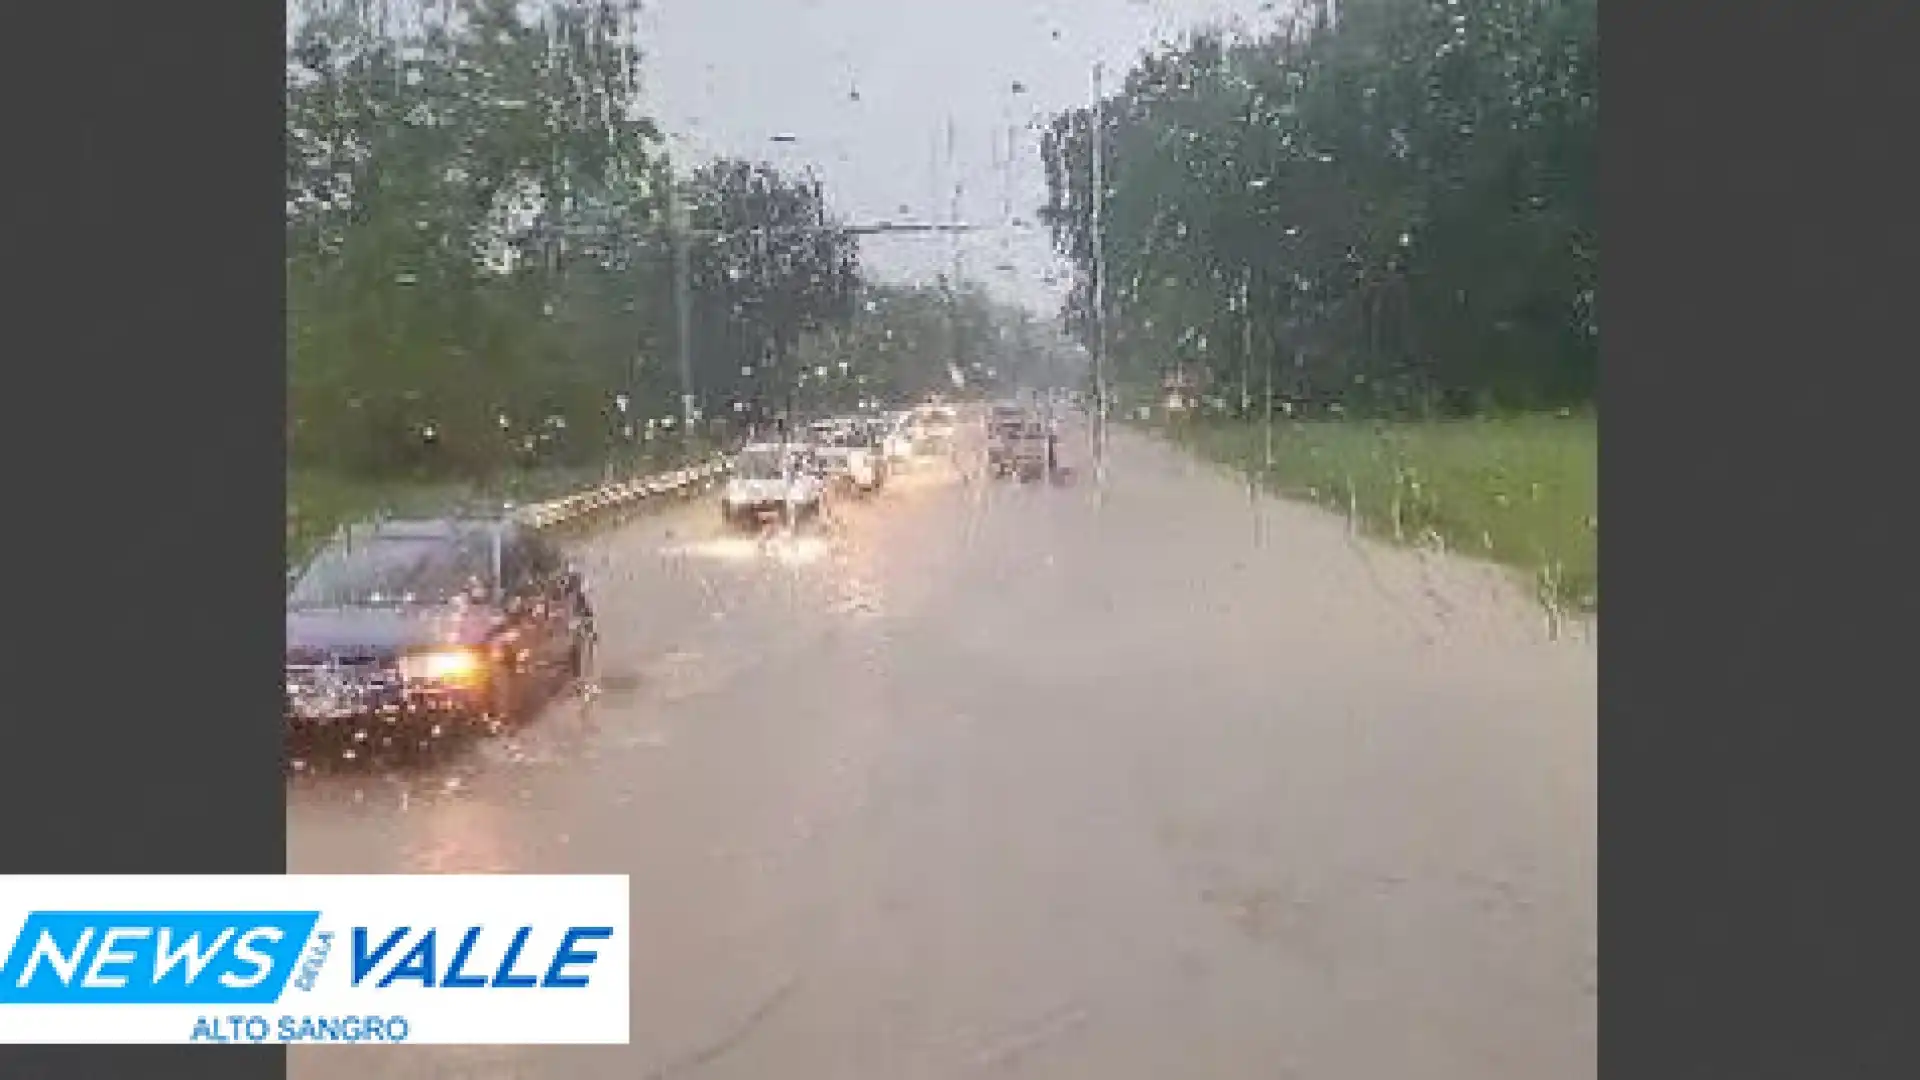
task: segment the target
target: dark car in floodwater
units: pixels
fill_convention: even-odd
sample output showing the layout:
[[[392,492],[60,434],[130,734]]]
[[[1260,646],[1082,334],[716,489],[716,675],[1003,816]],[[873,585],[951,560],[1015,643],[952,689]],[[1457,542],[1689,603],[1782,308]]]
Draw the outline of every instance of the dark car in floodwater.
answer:
[[[286,603],[286,719],[294,739],[336,736],[352,741],[424,740],[464,729],[493,730],[524,718],[537,690],[559,680],[585,677],[596,634],[583,580],[548,539],[510,517],[448,518],[372,522],[342,530],[294,577]]]

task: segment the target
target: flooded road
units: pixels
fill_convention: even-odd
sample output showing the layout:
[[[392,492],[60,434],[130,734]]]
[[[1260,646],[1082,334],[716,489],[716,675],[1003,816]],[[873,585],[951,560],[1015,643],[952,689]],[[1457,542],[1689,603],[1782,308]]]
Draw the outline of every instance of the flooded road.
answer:
[[[1363,543],[1337,515],[1250,495],[1237,480],[1134,433],[1115,432],[1104,498],[1085,471],[1070,488],[968,480],[943,468],[900,478],[873,500],[844,502],[824,533],[774,545],[725,533],[711,498],[598,535],[580,548],[604,627],[597,695],[559,699],[526,729],[399,770],[336,770],[289,779],[289,869],[296,872],[618,872],[632,875],[632,1046],[617,1048],[292,1048],[292,1077],[815,1078],[1081,1077],[1577,1079],[1596,1075],[1596,662],[1590,642],[1546,633],[1539,613],[1493,570]]]

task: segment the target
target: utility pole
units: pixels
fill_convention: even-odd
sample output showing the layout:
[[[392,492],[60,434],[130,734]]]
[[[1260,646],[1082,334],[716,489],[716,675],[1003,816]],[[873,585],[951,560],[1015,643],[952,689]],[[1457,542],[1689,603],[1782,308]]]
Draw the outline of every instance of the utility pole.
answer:
[[[1270,347],[1264,363],[1265,373],[1264,463],[1268,475],[1270,476],[1274,466],[1273,419],[1273,409],[1274,389],[1273,382],[1274,350]]]
[[[1090,138],[1091,176],[1090,216],[1092,253],[1091,284],[1093,335],[1092,359],[1094,372],[1095,410],[1093,433],[1096,484],[1104,486],[1108,404],[1105,364],[1103,209],[1105,179],[1104,174],[1102,66],[1096,61],[1092,70],[1093,98]]]
[[[1244,420],[1250,415],[1252,331],[1250,312],[1250,282],[1251,268],[1243,269],[1240,281],[1238,303],[1241,334],[1242,371],[1240,416]]]
[[[669,164],[667,197],[677,329],[676,340],[678,371],[681,390],[681,418],[683,446],[691,451],[695,418],[695,397],[692,369],[692,326],[690,272],[690,247],[692,239],[684,205],[678,193],[679,180]]]
[[[953,371],[964,372],[961,339],[959,294],[961,266],[961,248],[957,231],[952,236],[948,282],[950,353],[949,362]],[[946,148],[947,166],[953,178],[948,225],[958,225],[960,221],[963,183],[957,164],[957,131],[953,117],[949,113],[946,130]]]

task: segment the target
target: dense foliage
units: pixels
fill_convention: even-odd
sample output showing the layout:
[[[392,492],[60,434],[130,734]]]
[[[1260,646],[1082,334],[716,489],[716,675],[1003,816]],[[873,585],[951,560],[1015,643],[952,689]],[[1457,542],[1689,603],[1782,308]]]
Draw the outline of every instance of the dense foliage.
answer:
[[[1101,107],[1105,191],[1102,220],[1105,340],[1116,378],[1148,384],[1176,365],[1200,371],[1231,400],[1259,400],[1268,382],[1289,402],[1391,411],[1584,404],[1593,399],[1598,354],[1597,5],[1591,0],[1345,0],[1337,12],[1259,38],[1204,32],[1145,57]],[[1093,245],[1090,109],[1056,116],[1045,140],[1051,196],[1046,215],[1061,249],[1080,270],[1066,314],[1081,338],[1091,340]]]
[[[538,23],[526,21],[511,0],[416,6],[335,1],[294,8],[287,77],[287,177],[289,445],[293,460],[373,473],[409,467],[484,471],[521,452],[562,453],[586,440],[603,445],[606,427],[580,422],[601,413],[608,386],[620,384],[650,315],[631,304],[634,280],[659,271],[633,247],[651,221],[659,171],[655,132],[636,110],[637,69],[623,21],[633,13],[614,3],[555,4]]]
[[[797,340],[847,318],[859,279],[855,241],[828,220],[818,184],[746,162],[715,162],[674,185],[662,142],[642,103],[635,0],[558,0],[531,6],[510,0],[310,0],[291,6],[286,88],[289,453],[293,465],[368,475],[488,475],[507,465],[593,462],[668,432],[681,407],[674,245],[688,243],[694,383],[709,412],[743,393],[757,401],[780,393]],[[685,220],[676,221],[674,196],[686,202]]]
[[[785,177],[768,165],[729,159],[709,163],[694,176],[691,221],[696,242],[691,249],[696,337],[704,357],[738,361],[725,370],[707,364],[698,382],[703,408],[709,415],[737,415],[755,424],[787,409],[798,382],[794,351],[802,337],[845,322],[850,317],[859,279],[856,239],[831,219],[817,182]]]

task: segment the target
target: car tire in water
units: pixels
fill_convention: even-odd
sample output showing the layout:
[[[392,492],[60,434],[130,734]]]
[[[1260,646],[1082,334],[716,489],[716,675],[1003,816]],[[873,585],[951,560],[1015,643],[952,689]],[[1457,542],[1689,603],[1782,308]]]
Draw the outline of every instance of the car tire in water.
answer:
[[[590,630],[576,636],[569,652],[565,668],[565,673],[568,680],[577,686],[590,678],[592,671],[597,635]]]
[[[350,732],[342,732],[341,752],[351,751],[354,758],[364,754],[377,756],[398,755],[403,757],[421,752],[430,747],[433,741],[431,730],[432,716],[423,713],[392,716],[377,716],[364,719]]]
[[[481,706],[478,727],[485,733],[499,733],[520,725],[525,701],[525,677],[507,662],[501,661],[496,663],[489,675],[487,687]]]
[[[441,739],[456,732],[457,718],[449,716],[418,715],[406,719],[396,726],[394,742],[404,750],[413,751],[425,751]]]

